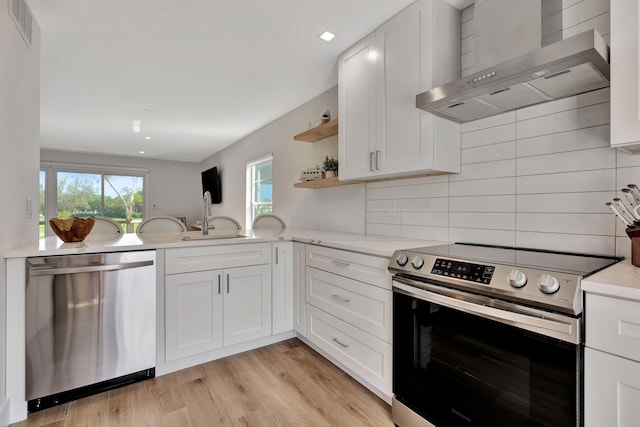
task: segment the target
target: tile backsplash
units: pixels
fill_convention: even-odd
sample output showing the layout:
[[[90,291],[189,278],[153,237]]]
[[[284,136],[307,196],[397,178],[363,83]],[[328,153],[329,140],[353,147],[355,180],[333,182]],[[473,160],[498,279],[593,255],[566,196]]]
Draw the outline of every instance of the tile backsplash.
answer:
[[[621,196],[620,189],[631,183],[640,184],[640,156],[632,156],[609,147],[609,89],[604,89],[468,123],[462,124],[462,165],[460,174],[445,175],[372,183],[366,185],[366,232],[372,234],[446,241],[460,241],[519,246],[588,253],[630,256],[630,241],[612,213],[605,207],[605,202]]]

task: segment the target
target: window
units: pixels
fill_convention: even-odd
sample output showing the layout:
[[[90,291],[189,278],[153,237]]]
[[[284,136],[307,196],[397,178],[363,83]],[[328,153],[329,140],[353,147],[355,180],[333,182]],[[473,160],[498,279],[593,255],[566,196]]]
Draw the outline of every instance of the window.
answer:
[[[120,168],[91,171],[77,170],[63,166],[46,168],[40,172],[40,236],[52,234],[47,225],[49,219],[53,217],[67,218],[73,216],[81,217],[96,216],[105,216],[113,219],[121,224],[125,232],[133,233],[143,218],[144,210],[144,172],[124,171]]]
[[[273,159],[271,154],[247,163],[247,228],[252,224],[254,219],[261,214],[272,213],[273,195],[272,169]]]

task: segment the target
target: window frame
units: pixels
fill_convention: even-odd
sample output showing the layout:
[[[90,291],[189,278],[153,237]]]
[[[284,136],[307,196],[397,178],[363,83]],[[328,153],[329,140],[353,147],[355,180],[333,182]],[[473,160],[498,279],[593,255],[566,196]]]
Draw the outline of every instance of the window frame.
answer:
[[[45,237],[51,236],[55,235],[51,229],[48,222],[52,218],[57,216],[57,176],[58,172],[127,176],[135,176],[142,177],[143,181],[142,185],[143,199],[143,218],[149,217],[148,207],[146,202],[149,168],[128,167],[105,165],[99,165],[68,163],[54,162],[41,162],[40,167],[40,171],[45,173]],[[101,181],[101,212],[104,212],[104,177]]]
[[[246,167],[246,228],[250,228],[252,226],[254,218],[254,207],[258,205],[271,205],[271,210],[273,213],[273,205],[274,201],[273,192],[274,182],[273,178],[274,164],[274,160],[273,153],[268,153],[247,162]],[[255,174],[255,167],[269,161],[271,162],[272,174],[271,180],[272,190],[272,199],[270,203],[254,203],[253,196],[254,196]]]

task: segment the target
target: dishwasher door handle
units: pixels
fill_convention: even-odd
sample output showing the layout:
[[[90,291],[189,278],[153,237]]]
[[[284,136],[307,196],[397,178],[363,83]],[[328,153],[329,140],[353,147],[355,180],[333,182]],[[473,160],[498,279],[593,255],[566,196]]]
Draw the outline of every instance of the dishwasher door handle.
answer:
[[[101,264],[73,267],[59,267],[53,264],[50,268],[46,266],[42,267],[29,267],[28,272],[28,276],[35,276],[56,275],[80,273],[86,273],[121,270],[148,266],[152,266],[154,262],[150,260],[146,261],[143,261],[127,263],[105,264]]]

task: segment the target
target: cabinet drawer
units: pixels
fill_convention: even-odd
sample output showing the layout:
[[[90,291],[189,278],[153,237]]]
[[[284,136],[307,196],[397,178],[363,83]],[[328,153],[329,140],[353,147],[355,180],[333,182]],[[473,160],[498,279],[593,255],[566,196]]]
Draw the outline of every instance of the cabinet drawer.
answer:
[[[307,245],[306,254],[306,265],[337,274],[346,277],[375,285],[387,289],[391,290],[391,276],[387,269],[389,259],[387,258],[361,254],[353,252],[312,245]]]
[[[633,360],[640,361],[640,302],[636,302],[597,295],[587,294],[585,314],[586,318],[586,346],[628,358]]]
[[[176,249],[167,249],[165,257],[165,274],[171,274],[217,269],[270,263],[271,259],[271,244],[266,243],[226,245],[182,248]]]
[[[310,267],[307,267],[306,278],[306,301],[327,312],[385,341],[390,343],[392,338],[391,324],[392,320],[392,292],[384,289]]]
[[[391,345],[311,305],[307,305],[307,338],[349,369],[354,373],[387,395],[391,396],[392,349]]]

